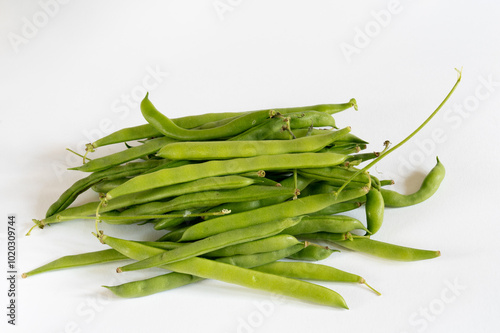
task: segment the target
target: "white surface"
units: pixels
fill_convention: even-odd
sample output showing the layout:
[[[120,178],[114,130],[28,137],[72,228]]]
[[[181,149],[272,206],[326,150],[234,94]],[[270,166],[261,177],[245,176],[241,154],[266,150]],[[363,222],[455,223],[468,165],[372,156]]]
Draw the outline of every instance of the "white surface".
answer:
[[[132,1],[70,2],[51,7],[54,14],[45,21],[39,1],[3,1],[0,13],[1,40],[0,117],[2,147],[1,178],[1,226],[11,212],[18,215],[19,272],[29,270],[63,255],[103,248],[91,235],[92,222],[71,222],[32,232],[32,237],[23,236],[30,227],[32,218],[41,218],[50,204],[81,175],[63,170],[80,162],[64,150],[66,146],[83,152],[83,144],[119,128],[144,123],[136,102],[142,98],[145,79],[153,102],[169,116],[341,102],[356,97],[360,112],[347,111],[336,118],[339,126],[352,125],[353,132],[372,142],[368,150],[379,150],[385,139],[396,143],[418,126],[446,95],[457,77],[453,68],[464,66],[462,83],[441,113],[416,137],[373,169],[397,181],[396,189],[408,193],[416,189],[438,155],[447,169],[447,176],[433,199],[412,208],[387,210],[385,224],[375,238],[403,245],[442,250],[439,259],[412,263],[391,262],[348,252],[333,255],[326,263],[361,275],[384,294],[379,298],[361,286],[324,283],[342,294],[350,305],[350,311],[327,308],[289,299],[278,303],[268,294],[210,281],[140,299],[120,300],[99,286],[155,275],[160,271],[114,274],[115,264],[60,271],[18,281],[18,325],[14,328],[6,324],[5,235],[6,227],[2,227],[0,296],[2,331],[17,332],[133,332],[160,329],[182,332],[315,332],[327,330],[358,332],[491,332],[498,329],[499,297],[498,205],[499,171],[498,138],[500,89],[498,1],[402,1],[392,8],[389,1]],[[104,226],[106,233],[136,239],[151,237],[154,232],[134,226],[123,228]],[[342,43],[353,44],[359,30],[371,29],[371,36],[348,60],[341,50]],[[389,7],[397,10],[380,25],[373,14]],[[37,32],[22,29],[35,16],[38,22]],[[27,37],[16,49],[9,41],[14,35]],[[139,97],[128,106],[120,99],[135,93]],[[214,6],[222,4],[232,8],[220,15]],[[80,204],[93,198],[90,192],[77,200]],[[153,70],[160,71],[156,81],[147,78]]]

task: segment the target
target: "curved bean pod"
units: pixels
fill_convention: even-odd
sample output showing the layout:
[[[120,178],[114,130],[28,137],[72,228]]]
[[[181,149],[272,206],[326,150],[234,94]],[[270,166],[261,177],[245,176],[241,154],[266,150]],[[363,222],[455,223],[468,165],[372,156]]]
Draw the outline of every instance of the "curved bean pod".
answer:
[[[437,163],[433,169],[426,176],[419,190],[412,194],[404,195],[394,191],[385,189],[381,189],[381,193],[386,207],[404,207],[414,205],[422,202],[428,199],[436,192],[444,178],[445,174],[445,168],[437,157]]]
[[[237,118],[219,127],[199,130],[187,129],[178,126],[170,119],[157,110],[148,98],[148,93],[140,104],[142,114],[148,122],[165,136],[178,140],[190,140],[199,141],[223,138],[234,136],[252,127],[270,117],[273,117],[275,113],[267,110],[252,112]]]
[[[366,194],[366,201],[365,208],[366,212],[367,228],[371,234],[375,234],[381,227],[383,222],[384,214],[384,199],[379,189],[373,188]]]

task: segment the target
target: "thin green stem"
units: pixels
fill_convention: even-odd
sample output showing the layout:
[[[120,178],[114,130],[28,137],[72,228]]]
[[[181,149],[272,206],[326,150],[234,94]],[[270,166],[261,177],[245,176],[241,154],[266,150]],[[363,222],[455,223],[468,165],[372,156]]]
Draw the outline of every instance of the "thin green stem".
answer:
[[[455,69],[458,73],[458,77],[456,83],[445,98],[435,110],[420,126],[404,139],[392,148],[385,151],[381,152],[380,156],[378,157],[362,169],[361,169],[351,176],[337,191],[337,195],[357,176],[361,173],[369,169],[383,158],[401,146],[409,140],[421,130],[437,113],[443,106],[451,96],[455,90],[461,80],[462,70]]]
[[[86,151],[85,155],[82,155],[76,152],[69,148],[66,148],[66,150],[82,158],[83,158],[83,162],[85,165],[86,161],[84,160],[88,160],[90,161],[91,159],[86,157],[86,156],[88,153],[88,151]]]

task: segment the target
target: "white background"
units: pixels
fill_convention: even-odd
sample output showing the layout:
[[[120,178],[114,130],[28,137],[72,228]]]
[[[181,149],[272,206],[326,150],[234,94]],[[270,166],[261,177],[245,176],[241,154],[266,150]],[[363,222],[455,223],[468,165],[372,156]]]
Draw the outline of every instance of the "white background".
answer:
[[[0,10],[0,55],[1,211],[0,308],[1,328],[9,326],[9,332],[134,332],[158,329],[173,332],[318,332],[490,332],[498,330],[499,294],[498,205],[499,172],[498,141],[500,90],[499,3],[494,1],[243,1],[239,0],[177,1],[12,1],[2,0]],[[335,254],[324,263],[362,275],[384,295],[377,297],[361,285],[323,283],[343,295],[351,310],[327,308],[287,298],[277,302],[271,295],[210,280],[141,299],[121,300],[99,286],[119,283],[161,273],[157,270],[116,275],[113,264],[55,272],[17,281],[17,326],[7,325],[6,240],[7,214],[17,214],[19,272],[29,270],[63,255],[104,248],[91,234],[93,222],[75,221],[32,232],[30,237],[23,236],[32,225],[31,219],[43,217],[48,206],[82,174],[64,170],[79,163],[65,148],[83,151],[83,144],[121,128],[143,123],[137,102],[143,97],[145,79],[151,100],[170,117],[204,113],[343,102],[356,97],[360,112],[350,110],[336,116],[339,127],[350,125],[354,133],[370,141],[369,150],[380,150],[384,139],[397,143],[421,123],[443,99],[456,81],[455,67],[463,67],[463,81],[441,113],[410,142],[381,162],[372,172],[381,177],[395,179],[395,189],[408,194],[416,189],[439,155],[448,172],[440,189],[430,201],[408,208],[387,210],[384,226],[374,239],[415,247],[442,250],[440,259],[411,263],[392,262],[346,251]],[[147,227],[102,226],[108,234],[135,239],[153,238],[158,235]],[[85,193],[76,203],[93,200],[94,193]],[[120,148],[100,149],[101,155]],[[364,219],[362,208],[353,215]]]

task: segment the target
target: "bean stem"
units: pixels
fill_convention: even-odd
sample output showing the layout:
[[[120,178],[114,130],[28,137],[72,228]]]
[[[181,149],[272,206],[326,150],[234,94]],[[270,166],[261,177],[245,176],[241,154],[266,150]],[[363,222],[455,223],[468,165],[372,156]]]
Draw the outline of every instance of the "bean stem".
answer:
[[[404,139],[396,145],[390,149],[381,153],[379,157],[378,157],[362,169],[358,171],[347,180],[337,191],[337,195],[359,174],[369,169],[383,158],[401,146],[409,140],[421,130],[437,113],[452,95],[461,80],[462,70],[455,69],[458,73],[458,77],[455,84],[445,98],[439,105],[435,110],[420,126]]]

